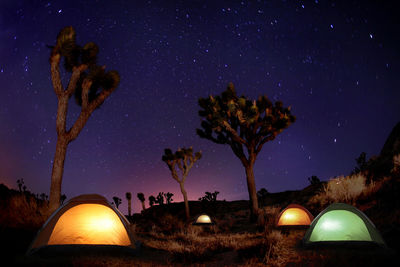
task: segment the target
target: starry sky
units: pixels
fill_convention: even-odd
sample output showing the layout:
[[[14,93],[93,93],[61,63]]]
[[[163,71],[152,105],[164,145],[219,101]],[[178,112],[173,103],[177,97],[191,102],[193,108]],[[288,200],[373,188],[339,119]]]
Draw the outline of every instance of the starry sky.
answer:
[[[399,18],[394,7],[387,2],[369,1],[174,1],[37,1],[1,0],[0,8],[0,182],[16,189],[16,179],[23,178],[28,189],[36,193],[49,192],[52,163],[56,141],[55,124],[57,101],[50,79],[49,50],[45,45],[53,45],[60,29],[71,24],[76,30],[78,45],[93,41],[100,46],[98,63],[119,71],[121,78],[120,86],[102,106],[94,112],[80,135],[68,147],[62,190],[68,198],[85,193],[99,193],[110,199],[116,195],[123,199],[122,210],[126,210],[125,192],[130,191],[134,196],[133,211],[138,212],[140,207],[135,194],[142,191],[146,197],[161,191],[174,193],[174,202],[182,200],[178,184],[174,181],[161,157],[165,148],[193,147],[195,151],[202,150],[203,156],[191,171],[185,185],[190,200],[196,200],[207,191],[220,191],[219,199],[233,200],[248,199],[244,168],[228,146],[218,145],[196,136],[195,130],[200,127],[198,98],[221,93],[232,80],[239,95],[255,98],[262,93],[291,107],[297,121],[271,142],[265,144],[254,165],[257,190],[263,187],[272,192],[301,189],[309,184],[307,178],[315,174],[322,180],[349,173],[355,167],[355,159],[364,150],[368,157],[378,154],[391,130],[400,119],[399,60]],[[80,110],[71,98],[68,125],[72,125]],[[64,85],[68,80],[68,74],[63,74]]]

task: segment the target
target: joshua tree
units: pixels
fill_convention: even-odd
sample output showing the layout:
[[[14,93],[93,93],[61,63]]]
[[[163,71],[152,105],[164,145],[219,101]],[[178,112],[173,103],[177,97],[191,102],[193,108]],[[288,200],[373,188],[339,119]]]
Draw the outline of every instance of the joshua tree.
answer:
[[[316,176],[314,175],[312,175],[312,176],[308,178],[308,182],[309,181],[311,185],[316,185],[321,183],[320,179]]]
[[[217,198],[217,195],[220,193],[217,191],[213,192],[215,193],[205,192],[205,196],[200,198],[199,197],[199,201],[216,202]]]
[[[53,163],[50,192],[50,201],[49,212],[56,210],[60,204],[61,189],[65,158],[68,144],[76,139],[94,110],[98,108],[117,87],[120,79],[118,72],[114,71],[105,72],[105,66],[98,66],[96,62],[99,49],[97,45],[91,42],[81,47],[75,43],[76,36],[75,30],[70,26],[61,30],[57,37],[56,45],[51,48],[50,62],[51,68],[51,78],[54,90],[58,100],[57,117],[56,122],[57,138],[56,149]],[[77,104],[82,108],[79,116],[70,129],[66,128],[68,104],[70,99],[74,94]],[[66,89],[62,86],[61,76],[59,67],[61,58],[64,58],[64,66],[66,71],[71,73],[70,79]]]
[[[22,192],[22,188],[24,185],[24,181],[21,177],[21,179],[18,179],[17,182],[19,190],[19,192]]]
[[[63,204],[67,197],[65,194],[62,194],[60,198],[60,205],[64,205]]]
[[[201,123],[202,129],[197,129],[197,134],[201,137],[212,141],[218,144],[228,144],[231,148],[236,157],[238,157],[245,169],[250,203],[251,219],[254,220],[258,213],[258,206],[256,188],[254,176],[254,165],[257,156],[266,142],[274,140],[277,135],[295,121],[295,117],[290,113],[290,107],[284,108],[282,102],[278,101],[274,105],[265,95],[259,96],[257,100],[251,100],[244,96],[238,97],[232,83],[229,83],[227,90],[222,92],[221,96],[212,97],[211,95],[207,98],[200,98],[198,102],[200,107],[199,116],[203,118]]]
[[[201,152],[202,151],[194,153],[192,147],[188,148],[189,149],[184,148],[180,149],[174,153],[172,153],[171,149],[165,149],[162,159],[167,165],[172,174],[172,178],[176,180],[179,184],[182,193],[184,198],[186,218],[188,221],[190,218],[189,205],[187,195],[187,193],[184,188],[184,184],[186,180],[188,173],[193,166],[196,161],[200,159],[202,155]],[[181,178],[179,178],[177,170],[178,168],[181,172]]]
[[[150,196],[149,197],[149,205],[152,207],[156,202],[156,198],[152,195]]]
[[[144,194],[140,192],[141,193],[137,193],[137,196],[138,198],[141,202],[142,206],[142,210],[145,210],[145,198]]]
[[[169,192],[165,194],[164,195],[166,199],[166,203],[169,204],[173,202],[172,196],[175,194]]]
[[[119,197],[115,196],[114,195],[113,200],[115,202],[113,202],[115,205],[117,209],[118,209],[118,208],[122,201]]]
[[[156,201],[154,201],[160,205],[163,205],[164,203],[164,194],[163,192],[159,192],[159,193],[156,198]]]
[[[126,198],[128,201],[128,216],[131,216],[131,202],[132,196],[131,192],[126,192]]]

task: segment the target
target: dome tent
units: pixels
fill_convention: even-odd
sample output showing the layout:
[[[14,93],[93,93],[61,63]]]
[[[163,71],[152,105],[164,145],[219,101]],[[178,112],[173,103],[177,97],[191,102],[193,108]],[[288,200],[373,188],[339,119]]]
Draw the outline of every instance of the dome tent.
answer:
[[[198,216],[193,224],[194,225],[213,225],[214,223],[209,215],[206,214],[202,214]]]
[[[334,203],[329,206],[318,215],[311,224],[303,239],[303,244],[307,246],[315,244],[324,244],[347,243],[374,243],[385,247],[385,243],[378,231],[365,214],[353,206],[342,203]]]
[[[295,204],[291,204],[285,208],[279,215],[278,217],[277,226],[309,226],[313,220],[313,215],[304,207],[300,205]]]
[[[130,223],[125,217],[102,196],[95,194],[89,194],[87,195],[81,195],[73,198],[54,212],[45,223],[36,236],[28,251],[30,252],[45,246],[60,245],[101,245],[124,246],[134,248],[134,241],[129,227]]]

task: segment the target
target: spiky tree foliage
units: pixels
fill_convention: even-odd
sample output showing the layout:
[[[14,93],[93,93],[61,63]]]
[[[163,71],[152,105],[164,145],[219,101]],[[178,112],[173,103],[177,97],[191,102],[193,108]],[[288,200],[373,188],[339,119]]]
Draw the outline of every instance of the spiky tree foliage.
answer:
[[[56,45],[51,47],[50,63],[51,67],[51,78],[54,90],[58,99],[58,104],[56,124],[57,136],[56,150],[54,158],[51,180],[49,213],[55,211],[60,204],[61,189],[65,158],[68,144],[77,138],[93,111],[99,107],[111,94],[115,90],[119,83],[120,78],[117,71],[105,72],[105,66],[101,66],[97,65],[97,54],[99,50],[98,46],[91,41],[82,47],[76,44],[76,34],[74,28],[70,26],[62,29],[57,37]],[[75,96],[76,103],[81,107],[81,111],[77,119],[69,130],[66,127],[66,119],[69,101],[72,96]],[[68,85],[65,90],[62,84],[59,66],[62,58],[64,61],[64,69],[71,74]]]
[[[113,198],[113,202],[115,205],[117,209],[122,202],[122,199],[116,196],[114,196]]]
[[[149,205],[152,207],[156,202],[156,198],[152,195],[150,196],[149,197]]]
[[[145,198],[144,194],[140,192],[141,193],[137,193],[137,197],[141,202],[142,206],[142,210],[145,210]]]
[[[132,196],[131,192],[126,192],[126,196],[125,194],[127,201],[128,199],[128,216],[131,216],[131,202]]]
[[[188,148],[189,149],[183,148],[179,149],[174,153],[172,153],[172,150],[168,148],[164,150],[164,154],[161,159],[166,163],[168,167],[171,172],[172,178],[176,180],[179,183],[182,194],[184,198],[185,208],[185,214],[188,221],[190,217],[189,205],[186,191],[184,188],[184,184],[190,170],[193,166],[196,161],[200,159],[202,155],[201,151],[194,153],[192,147]],[[178,170],[180,170],[181,176],[179,179]]]
[[[163,205],[164,203],[164,194],[163,192],[159,192],[159,193],[156,198],[156,203],[160,205]]]
[[[166,203],[169,204],[173,202],[172,196],[175,194],[168,192],[163,194],[165,195],[164,196],[166,200]]]
[[[201,125],[203,129],[197,129],[197,134],[202,138],[208,139],[217,144],[226,144],[230,146],[234,154],[239,158],[245,169],[251,209],[252,219],[254,219],[258,213],[258,207],[256,189],[253,167],[257,156],[265,143],[272,140],[288,126],[295,121],[295,117],[290,113],[290,107],[285,108],[280,100],[274,104],[265,95],[259,96],[257,100],[251,100],[244,96],[237,96],[233,83],[229,83],[228,88],[220,95],[214,97],[210,95],[208,98],[200,98],[198,102],[201,109],[198,114],[202,119]]]

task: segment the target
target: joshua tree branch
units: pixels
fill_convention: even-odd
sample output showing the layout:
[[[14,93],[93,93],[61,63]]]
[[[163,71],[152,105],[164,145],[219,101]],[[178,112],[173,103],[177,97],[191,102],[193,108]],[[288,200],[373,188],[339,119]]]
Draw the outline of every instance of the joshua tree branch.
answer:
[[[51,78],[56,95],[59,97],[64,93],[64,90],[61,81],[59,68],[60,58],[61,58],[60,54],[55,52],[53,48],[53,52],[50,58],[51,70]]]
[[[248,145],[247,144],[247,143],[243,138],[238,135],[237,131],[236,131],[232,128],[231,127],[227,121],[224,121],[223,123],[223,127],[224,127],[226,131],[230,133],[232,137],[232,139],[242,144]]]
[[[87,69],[87,65],[83,64],[79,65],[81,66],[75,67],[74,66],[73,71],[67,88],[66,93],[69,96],[67,97],[71,97],[74,92],[75,92],[76,88],[77,81],[79,80],[81,73]]]
[[[61,136],[65,134],[66,130],[66,117],[68,106],[68,99],[67,95],[61,94],[56,96],[58,97],[58,100],[57,116],[56,123],[56,128],[58,136]]]
[[[275,134],[272,134],[268,136],[261,140],[260,144],[257,146],[256,147],[255,152],[257,156],[258,154],[261,150],[264,144],[267,142],[275,139]]]
[[[88,105],[88,109],[90,110],[91,113],[93,111],[103,103],[106,99],[106,98],[110,96],[112,92],[117,88],[115,87],[105,90],[103,89],[100,94],[98,94],[96,98]]]
[[[184,169],[182,165],[182,163],[180,159],[177,159],[176,162],[176,164],[181,171],[183,173],[184,173]]]
[[[82,110],[86,110],[88,107],[89,102],[88,97],[89,91],[92,84],[92,83],[93,82],[88,79],[84,79],[84,80],[82,84]]]

